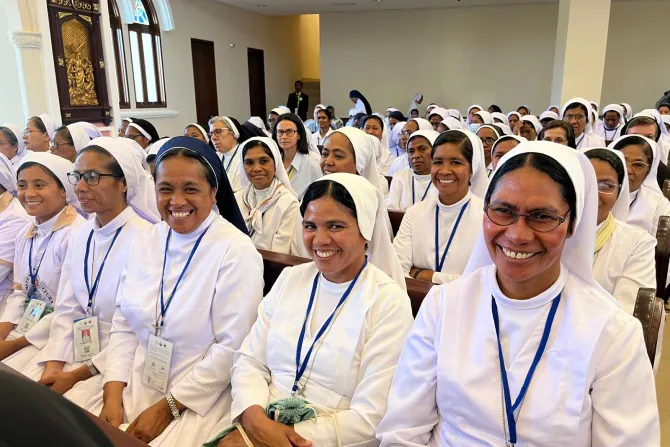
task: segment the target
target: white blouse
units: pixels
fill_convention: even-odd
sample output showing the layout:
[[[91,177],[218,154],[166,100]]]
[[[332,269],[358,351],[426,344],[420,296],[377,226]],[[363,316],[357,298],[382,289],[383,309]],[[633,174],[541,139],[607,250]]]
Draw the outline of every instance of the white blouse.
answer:
[[[414,204],[422,201],[435,189],[432,185],[430,174],[424,175],[416,175],[411,168],[394,173],[390,187],[390,191],[386,200],[386,205],[387,209],[397,211],[405,211]]]
[[[625,311],[632,315],[634,310],[635,303],[639,288],[656,288],[655,252],[656,240],[644,231],[619,221],[615,220],[615,230],[610,238],[599,252],[594,255],[594,277],[599,284],[619,301]]]
[[[411,306],[407,294],[390,278],[375,266],[368,263],[337,316],[315,349],[303,377],[306,381],[305,398],[318,409],[318,419],[295,424],[294,429],[315,446],[336,446],[338,436],[334,418],[339,421],[341,445],[373,446],[378,444],[375,438],[377,425],[385,413],[389,386],[406,336],[412,324]],[[237,418],[251,405],[259,405],[264,408],[270,403],[290,396],[296,373],[295,362],[297,345],[317,270],[314,262],[283,270],[271,291],[258,308],[258,318],[236,357],[232,372],[233,390],[232,418]],[[307,325],[301,357],[302,361],[322,324],[333,311],[349,283],[333,284],[321,277],[312,313]]]
[[[6,305],[6,298],[13,293],[13,275],[12,275],[15,253],[17,234],[21,234],[23,230],[31,219],[17,199],[13,197],[11,193],[5,192],[0,197],[0,315],[3,312]]]
[[[321,133],[320,129],[316,129],[318,130],[312,134],[314,138],[315,143],[319,146],[323,146],[324,144],[326,139],[334,132],[333,129],[329,128],[325,136],[321,137]]]
[[[221,160],[229,182],[234,193],[235,193],[243,189],[240,178],[241,172],[241,167],[240,158],[237,153],[240,147],[238,144],[236,147],[225,153],[218,153],[222,155]]]
[[[292,188],[296,193],[299,201],[301,201],[307,189],[311,183],[323,176],[318,162],[309,156],[296,151],[295,156],[290,165],[288,171]]]
[[[424,301],[404,348],[389,395],[388,411],[377,432],[382,446],[480,446],[505,445],[500,371],[496,333],[492,316],[492,298],[497,303],[500,319],[501,344],[512,398],[516,399],[538,348],[552,300],[561,292],[561,297],[545,351],[535,371],[517,419],[518,446],[541,446],[610,447],[623,446],[660,446],[660,428],[653,375],[639,321],[627,313],[612,299],[564,269],[556,283],[540,295],[527,300],[512,300],[503,295],[497,283],[495,266],[489,265],[447,286],[433,287]]]
[[[399,172],[406,169],[412,169],[409,162],[407,153],[403,152],[400,156],[396,157],[393,161],[390,168],[386,174],[386,175],[391,176],[395,175],[395,173]]]
[[[482,229],[483,215],[483,201],[469,192],[462,200],[452,205],[444,205],[439,200],[438,194],[429,194],[425,200],[407,209],[399,230],[394,240],[394,246],[406,277],[413,267],[436,270],[435,259],[435,218],[436,206],[439,211],[439,253],[440,261],[447,245],[457,219],[464,205],[468,204],[463,214],[440,272],[435,272],[431,281],[438,284],[452,281],[461,276],[465,268],[479,233]]]
[[[582,150],[590,148],[602,148],[606,147],[604,138],[596,133],[583,133],[581,137],[576,138],[577,148],[578,149]]]
[[[630,210],[627,222],[631,226],[636,227],[648,232],[651,236],[655,238],[657,233],[659,218],[662,216],[670,216],[670,202],[660,193],[650,189],[643,185],[636,191],[631,193],[631,199]]]

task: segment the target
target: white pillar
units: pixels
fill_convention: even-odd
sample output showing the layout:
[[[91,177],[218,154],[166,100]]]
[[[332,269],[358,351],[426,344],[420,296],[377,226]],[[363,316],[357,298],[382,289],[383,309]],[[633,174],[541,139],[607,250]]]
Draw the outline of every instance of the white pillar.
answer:
[[[42,46],[42,34],[37,32],[29,32],[15,31],[9,33],[9,39],[11,44],[15,47],[20,87],[25,119],[43,113],[48,109],[47,104],[44,83],[41,54]]]
[[[583,97],[588,100],[600,102],[605,62],[610,12],[611,0],[560,0],[552,86],[551,104],[562,104],[573,97]]]

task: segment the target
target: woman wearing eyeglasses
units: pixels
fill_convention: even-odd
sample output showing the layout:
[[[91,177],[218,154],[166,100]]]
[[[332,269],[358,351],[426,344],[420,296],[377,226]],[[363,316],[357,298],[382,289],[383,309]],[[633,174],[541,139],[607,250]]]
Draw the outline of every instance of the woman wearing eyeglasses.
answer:
[[[392,383],[387,413],[376,432],[382,446],[481,446],[485,445],[660,446],[660,429],[653,375],[639,322],[625,311],[593,278],[592,262],[597,216],[596,176],[585,155],[544,142],[529,142],[520,144],[502,159],[485,193],[483,227],[462,278],[448,286],[433,287],[423,303],[406,343]]]
[[[394,247],[406,276],[439,284],[452,281],[461,276],[477,236],[481,230],[482,208],[481,196],[486,188],[487,179],[484,164],[481,140],[475,135],[466,131],[449,131],[440,135],[435,141],[432,147],[431,181],[438,193],[429,193],[426,199],[407,209],[399,230],[394,240]]]
[[[160,138],[156,129],[149,121],[141,119],[133,119],[126,128],[125,137],[133,140],[141,146],[145,151],[154,142],[158,141]]]
[[[6,156],[15,171],[18,167],[20,161],[26,154],[24,142],[17,126],[9,123],[6,123],[0,126],[0,153]],[[14,182],[17,180],[14,177]]]
[[[285,167],[293,189],[297,195],[299,201],[301,201],[309,185],[322,176],[321,170],[318,161],[309,155],[309,144],[307,132],[303,123],[297,115],[290,113],[285,113],[279,117],[277,122],[273,130],[272,137],[279,147],[282,153],[284,167]]]
[[[63,126],[55,130],[54,138],[50,143],[51,153],[61,157],[73,163],[75,162],[78,153],[90,142],[90,138],[84,130],[77,126],[73,125]]]
[[[491,157],[491,150],[496,141],[504,134],[501,128],[496,125],[488,124],[478,127],[476,134],[482,143],[484,154],[484,163],[490,173]]]
[[[49,146],[51,139],[54,135],[55,129],[55,125],[52,119],[46,114],[32,117],[27,121],[25,130],[22,135],[25,146],[26,149],[35,152],[46,152],[49,150]]]
[[[562,120],[571,125],[574,131],[576,146],[577,149],[584,149],[598,147],[605,147],[605,140],[592,129],[592,108],[590,103],[583,98],[573,98],[566,102],[562,109],[561,116]]]
[[[614,141],[609,147],[622,152],[626,161],[630,193],[629,213],[627,223],[648,232],[652,237],[656,236],[659,218],[663,216],[670,216],[670,202],[664,197],[656,179],[658,167],[660,160],[660,150],[658,145],[655,141],[639,135],[626,135]]]
[[[13,269],[15,291],[7,300],[7,305],[0,319],[0,359],[9,366],[19,371],[31,361],[47,343],[54,307],[57,301],[62,270],[65,264],[72,231],[85,222],[72,204],[79,206],[74,190],[67,177],[73,166],[69,161],[49,153],[32,152],[25,156],[18,169],[17,180],[18,199],[33,220],[17,234]]]
[[[404,125],[399,135],[399,145],[401,149],[406,149],[409,138],[413,133],[419,130],[433,130],[432,126],[428,120],[421,118],[410,118]],[[406,150],[405,152],[395,158],[392,163],[391,166],[386,175],[391,176],[400,171],[411,168]]]
[[[130,249],[138,234],[161,220],[156,207],[153,185],[131,146],[136,144],[128,139],[116,139],[102,137],[94,140],[78,154],[73,170],[68,175],[69,184],[73,185],[83,211],[94,216],[72,232],[67,260],[62,266],[58,300],[54,310],[49,337],[46,345],[36,357],[21,370],[22,374],[33,379],[82,406],[102,390],[102,375],[105,371],[105,361],[112,320],[116,307],[116,295]]]

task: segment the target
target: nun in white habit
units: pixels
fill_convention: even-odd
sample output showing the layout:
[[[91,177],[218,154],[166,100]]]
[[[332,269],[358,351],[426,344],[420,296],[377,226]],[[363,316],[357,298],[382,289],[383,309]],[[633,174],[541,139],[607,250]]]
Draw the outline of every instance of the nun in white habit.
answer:
[[[655,109],[646,109],[634,115],[634,117],[645,116],[655,119],[657,124],[660,131],[660,135],[657,142],[661,151],[660,155],[662,163],[666,163],[670,157],[670,131],[666,128],[661,115],[659,111]]]
[[[504,113],[500,112],[492,112],[491,115],[494,121],[494,124],[499,124],[501,123],[509,127],[509,122],[507,117]]]
[[[249,234],[257,249],[263,249],[278,253],[289,254],[299,212],[299,203],[284,167],[279,149],[272,138],[254,137],[243,143],[240,152],[240,163],[243,168],[244,172],[241,178],[243,189],[235,194],[236,199]]]
[[[448,286],[433,287],[424,301],[407,341],[393,380],[387,412],[377,431],[381,446],[466,446],[516,445],[541,446],[660,446],[660,428],[654,381],[639,322],[625,311],[593,278],[592,265],[597,206],[596,179],[589,160],[579,152],[565,150],[550,142],[521,143],[501,160],[485,198],[489,217],[484,217],[484,230],[478,239],[464,276]],[[546,214],[548,208],[557,210],[551,217]]]
[[[487,177],[483,159],[483,152],[481,140],[469,131],[447,131],[440,135],[433,144],[431,177],[436,193],[429,194],[426,199],[407,209],[399,230],[394,240],[394,247],[405,275],[412,278],[440,284],[455,280],[462,274],[477,237],[481,230],[483,203],[481,197],[486,188]]]
[[[395,124],[392,129],[389,138],[389,151],[394,159],[400,156],[406,152],[406,149],[401,147],[400,142],[400,134],[402,131],[406,122],[402,121]]]
[[[626,122],[623,107],[617,104],[608,104],[603,110],[603,118],[604,118],[602,130],[600,134],[604,139],[607,144],[615,140],[621,136],[621,131]],[[616,114],[617,118],[616,124],[612,127],[608,127],[608,112]]]
[[[56,130],[54,137],[50,145],[50,152],[53,154],[64,158],[72,163],[74,163],[78,153],[90,142],[90,138],[83,128],[72,124],[70,125],[61,127]]]
[[[655,141],[639,135],[625,135],[611,143],[608,147],[614,149],[622,151],[626,159],[630,190],[630,203],[627,223],[648,232],[652,237],[656,237],[659,218],[663,216],[670,216],[670,203],[664,196],[656,180],[658,167],[660,160],[660,149]]]
[[[4,155],[0,153],[0,316],[6,307],[6,298],[13,293],[13,270],[16,241],[16,237],[28,223],[30,218],[16,197],[17,190],[16,181],[16,173],[9,160]]]
[[[154,196],[153,183],[130,147],[135,142],[130,139],[101,137],[92,141],[79,155],[69,178],[73,182],[84,211],[94,217],[72,231],[66,260],[63,264],[58,290],[58,297],[53,315],[49,337],[46,345],[35,358],[21,370],[22,374],[47,386],[85,408],[88,401],[102,391],[102,376],[105,371],[105,361],[121,274],[136,236],[160,221]],[[90,176],[92,172],[115,176],[110,180]],[[90,335],[85,339],[77,334],[87,330]]]
[[[13,271],[14,278],[14,293],[7,298],[7,304],[0,320],[0,356],[5,364],[19,371],[38,354],[48,340],[61,274],[67,255],[72,231],[85,222],[72,204],[78,204],[74,189],[68,180],[68,173],[74,168],[71,162],[50,153],[33,152],[25,156],[18,168],[18,197],[32,218],[16,235]]]
[[[375,431],[387,408],[387,394],[403,342],[412,324],[410,303],[406,292],[387,274],[373,262],[372,257],[389,265],[394,263],[399,271],[384,221],[380,219],[386,212],[381,193],[361,177],[350,174],[331,174],[311,184],[301,206],[305,219],[303,240],[318,255],[314,262],[284,269],[270,291],[258,308],[258,318],[235,358],[232,373],[233,394],[232,415],[256,446],[260,437],[272,445],[297,445],[301,438],[310,441],[312,446],[376,446]],[[315,418],[287,426],[273,422],[264,415],[268,405],[289,397],[301,398],[316,410]],[[224,447],[242,442],[240,431],[234,431],[218,445]],[[331,232],[331,220],[344,222],[342,231]]]
[[[159,210],[163,221],[139,233],[132,246],[120,281],[103,376],[103,390],[85,408],[116,426],[129,422],[128,433],[153,447],[200,445],[220,420],[230,419],[230,371],[234,355],[252,326],[257,307],[262,297],[262,260],[248,236],[219,158],[204,142],[188,137],[176,137],[169,140],[158,153],[156,164],[156,188]]]
[[[421,118],[411,118],[406,122],[401,131],[401,139],[402,137],[402,133],[406,133],[407,139],[413,133],[419,130],[434,130],[431,124],[428,120]],[[394,159],[389,169],[386,173],[386,175],[391,176],[398,171],[411,168],[406,151],[402,154]]]
[[[572,126],[575,132],[575,138],[578,149],[596,148],[605,146],[604,138],[597,134],[593,129],[593,110],[589,101],[582,98],[577,97],[569,100],[564,104],[561,113],[561,118]]]
[[[633,118],[633,111],[631,106],[627,103],[620,103],[621,106],[624,107],[625,117],[627,121]]]
[[[26,150],[25,145],[24,139],[22,137],[22,133],[19,128],[15,125],[10,123],[5,123],[0,126],[10,130],[12,132],[13,136],[12,140],[16,140],[16,147],[17,145],[16,154],[11,158],[8,157],[11,164],[15,171],[18,169],[19,164],[21,160],[25,155],[31,151]]]

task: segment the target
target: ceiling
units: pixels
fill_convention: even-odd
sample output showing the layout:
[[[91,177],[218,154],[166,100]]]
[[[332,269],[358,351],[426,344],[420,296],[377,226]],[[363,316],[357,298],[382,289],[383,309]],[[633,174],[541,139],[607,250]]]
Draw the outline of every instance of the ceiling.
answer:
[[[558,2],[558,0],[310,0],[217,0],[227,4],[266,15],[286,15],[309,14],[332,12],[366,11],[418,9],[471,6],[496,6],[512,4],[547,3]]]

